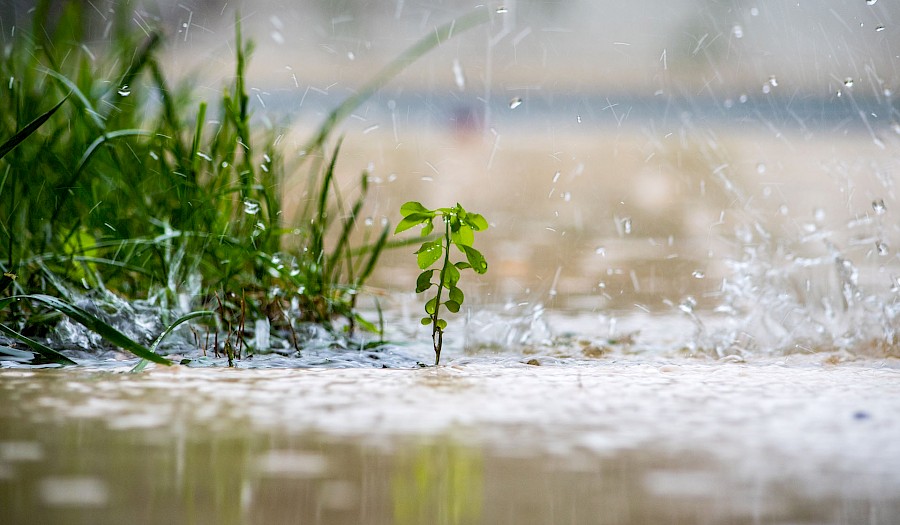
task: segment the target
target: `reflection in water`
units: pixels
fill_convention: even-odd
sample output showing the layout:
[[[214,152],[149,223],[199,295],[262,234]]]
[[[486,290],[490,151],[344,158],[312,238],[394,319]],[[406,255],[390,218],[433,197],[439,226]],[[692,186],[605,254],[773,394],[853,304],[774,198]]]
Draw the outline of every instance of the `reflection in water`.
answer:
[[[484,469],[480,451],[445,442],[429,446],[416,446],[399,451],[396,455],[396,466],[390,483],[394,510],[394,523],[405,525],[432,523],[436,525],[456,525],[482,522],[482,514],[484,483]]]
[[[158,369],[142,373],[0,370],[0,506],[8,523],[302,523],[332,525],[349,523],[522,524],[555,523],[888,523],[900,513],[899,372],[876,362],[824,365],[816,360],[745,364],[691,360],[605,359],[591,363],[570,359],[561,366],[526,366],[484,357],[439,368],[399,370],[262,370]]]

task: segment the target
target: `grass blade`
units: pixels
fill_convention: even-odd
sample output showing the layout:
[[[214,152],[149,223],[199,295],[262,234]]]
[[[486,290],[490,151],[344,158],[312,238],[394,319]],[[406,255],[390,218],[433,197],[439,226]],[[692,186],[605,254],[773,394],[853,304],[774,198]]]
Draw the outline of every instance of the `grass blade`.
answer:
[[[130,136],[151,136],[152,132],[146,130],[136,129],[124,129],[105,133],[93,141],[82,156],[72,176],[73,181],[70,181],[69,186],[71,186],[99,146],[112,139]]]
[[[56,351],[12,329],[1,323],[0,324],[0,332],[25,344],[49,361],[65,365],[76,365],[76,362]]]
[[[65,76],[50,69],[40,67],[40,71],[56,79],[69,89],[71,95],[73,92],[84,107],[85,110],[99,130],[105,130],[105,125],[99,113],[94,108],[90,101],[74,82]]]
[[[339,271],[336,265],[344,250],[348,245],[349,237],[353,229],[356,225],[359,213],[365,203],[368,192],[368,173],[363,173],[361,180],[361,187],[360,194],[350,211],[349,215],[344,219],[342,229],[331,255],[326,266],[326,271],[332,272],[331,280],[336,281],[339,276]],[[352,253],[347,253],[346,255],[348,270],[352,271]]]
[[[374,270],[381,253],[387,245],[387,241],[390,230],[390,225],[386,224],[382,230],[381,234],[375,244],[371,246],[371,252],[364,268],[357,278],[358,285],[361,285],[365,282]]]
[[[482,8],[453,20],[434,30],[384,67],[354,95],[343,102],[330,113],[322,125],[318,134],[305,149],[309,152],[322,146],[333,128],[348,116],[374,93],[418,59],[451,38],[480,25],[490,20],[490,10]]]
[[[131,339],[107,323],[81,308],[54,297],[41,294],[31,294],[13,296],[8,299],[23,299],[38,302],[50,307],[62,313],[96,333],[109,342],[142,358],[160,364],[169,365],[173,364],[169,360],[152,352],[147,348]]]
[[[156,339],[151,345],[149,349],[155,353],[156,350],[165,338],[175,330],[180,325],[188,321],[199,317],[215,315],[215,311],[197,311],[189,313],[181,317],[168,326]],[[132,373],[142,372],[149,362],[147,359],[143,359],[133,367],[130,371]]]
[[[68,99],[68,95],[48,111],[36,118],[19,131],[13,136],[0,145],[0,159],[31,135],[53,115]]]

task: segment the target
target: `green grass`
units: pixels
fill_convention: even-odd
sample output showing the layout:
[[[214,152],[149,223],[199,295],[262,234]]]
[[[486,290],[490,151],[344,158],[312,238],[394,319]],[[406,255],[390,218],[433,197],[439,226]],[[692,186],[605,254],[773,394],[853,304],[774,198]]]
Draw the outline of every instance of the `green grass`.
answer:
[[[278,130],[253,117],[246,88],[246,68],[254,47],[243,38],[239,21],[235,25],[235,68],[233,80],[214,103],[196,102],[191,89],[171,85],[158,58],[165,44],[161,33],[130,29],[126,8],[117,10],[108,42],[100,49],[84,46],[92,8],[80,1],[66,1],[58,18],[50,17],[51,0],[41,0],[35,8],[31,29],[18,27],[12,36],[6,35],[0,63],[0,305],[0,321],[4,335],[28,346],[41,359],[70,365],[69,359],[35,340],[50,332],[62,313],[103,336],[108,343],[155,362],[158,343],[148,346],[119,338],[103,318],[74,306],[84,294],[99,302],[111,297],[145,300],[158,308],[164,326],[173,327],[187,320],[214,322],[207,328],[223,336],[215,351],[225,350],[230,360],[246,352],[245,326],[266,315],[276,330],[292,330],[294,322],[314,322],[333,330],[377,329],[357,314],[356,301],[387,243],[389,225],[372,239],[356,236],[358,218],[367,198],[367,174],[362,172],[355,196],[345,201],[335,179],[341,141],[332,139],[339,125],[356,107],[410,63],[452,36],[488,20],[484,9],[435,30],[393,62],[329,115],[307,146],[308,197],[291,225],[283,222],[282,195],[286,153],[278,145]],[[194,298],[188,309],[217,312],[215,317],[193,315],[178,304],[186,293]],[[20,348],[3,347],[19,356]]]

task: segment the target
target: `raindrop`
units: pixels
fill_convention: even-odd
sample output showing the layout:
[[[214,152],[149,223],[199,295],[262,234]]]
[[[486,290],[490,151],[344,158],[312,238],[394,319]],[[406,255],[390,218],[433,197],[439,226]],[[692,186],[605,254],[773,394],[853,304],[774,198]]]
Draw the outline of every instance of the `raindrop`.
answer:
[[[773,75],[771,75],[768,80],[768,84],[772,86],[772,87],[776,87],[778,86],[778,82],[776,77]]]
[[[826,213],[824,209],[822,208],[816,208],[814,211],[814,217],[816,221],[820,223],[824,221],[826,217]]]
[[[581,115],[577,115],[576,118],[577,123],[582,123],[582,119]]]
[[[739,97],[739,102],[742,104],[746,103],[748,100],[748,96],[745,94],[741,94]]]
[[[704,279],[706,275],[704,274],[706,273],[700,270],[696,270],[692,272],[692,276],[697,279]]]
[[[878,199],[874,201],[873,200],[872,205],[873,209],[877,215],[883,215],[886,211],[886,207],[883,199]]]
[[[366,217],[364,221],[365,226],[369,226],[369,227],[374,225],[374,219],[371,217]]]
[[[737,39],[740,39],[744,36],[744,32],[742,26],[738,24],[737,24],[733,26],[732,31],[733,36]]]
[[[257,202],[249,199],[244,201],[244,213],[251,215],[255,215],[259,213],[260,209],[260,204]]]
[[[768,84],[766,84],[762,86],[762,93],[765,94],[769,94],[771,90],[771,86]]]
[[[875,30],[877,31],[875,32],[880,32],[885,30],[885,26],[883,25],[878,25]]]
[[[631,218],[626,217],[626,218],[621,219],[621,230],[624,234],[628,235],[632,233],[632,222]]]
[[[124,85],[118,90],[118,94],[123,97],[128,97],[131,93],[131,91],[128,85]]]
[[[284,44],[285,42],[284,36],[278,31],[272,31],[270,35],[270,36],[275,43],[280,44]]]
[[[565,192],[561,194],[562,199],[566,202],[570,202],[571,200],[571,193],[569,192]]]
[[[756,7],[752,7],[750,10],[750,12],[751,16],[755,17],[759,15],[759,9]]]
[[[458,59],[454,59],[452,68],[456,85],[459,90],[464,90],[466,81],[461,65]]]
[[[854,80],[850,77],[846,77],[843,82],[844,86],[848,88],[852,88],[854,84]]]
[[[351,61],[355,60],[355,55],[352,51],[348,51],[347,56],[347,58]]]
[[[606,250],[604,246],[598,246],[595,250],[595,254],[598,255],[606,257]]]
[[[505,7],[505,6],[501,6],[496,9],[496,13],[501,14],[509,13],[508,12],[508,8]]]
[[[764,174],[767,170],[767,166],[763,163],[758,163],[756,167],[757,174]]]
[[[782,215],[787,216],[789,213],[789,209],[787,205],[781,205],[779,208],[779,213]]]
[[[866,0],[866,5],[871,6],[876,4],[877,0]]]
[[[197,155],[197,156],[204,159],[208,161],[212,161],[212,158],[207,154],[203,152],[199,152],[198,150]]]
[[[510,100],[509,104],[509,108],[511,109],[515,109],[520,106],[523,102],[522,98],[520,97],[515,97]]]
[[[554,183],[556,183],[559,179],[561,175],[561,173],[560,171],[556,171],[553,176],[552,181]]]
[[[875,244],[876,249],[879,256],[885,256],[889,255],[889,249],[886,243],[878,239]]]
[[[883,95],[886,97],[891,97],[892,95],[893,94],[891,89],[889,88],[884,88],[883,91]]]
[[[693,312],[697,304],[696,300],[693,296],[688,296],[677,306],[681,311],[689,314]]]

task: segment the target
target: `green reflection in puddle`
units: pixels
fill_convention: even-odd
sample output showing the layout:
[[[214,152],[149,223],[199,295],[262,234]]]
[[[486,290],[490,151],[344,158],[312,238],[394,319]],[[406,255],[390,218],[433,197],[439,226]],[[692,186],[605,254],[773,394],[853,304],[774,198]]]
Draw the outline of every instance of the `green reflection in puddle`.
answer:
[[[454,525],[480,522],[483,508],[484,472],[482,451],[449,442],[448,443],[420,445],[398,453],[392,476],[391,495],[393,501],[394,521],[400,525],[430,523],[437,525]]]

